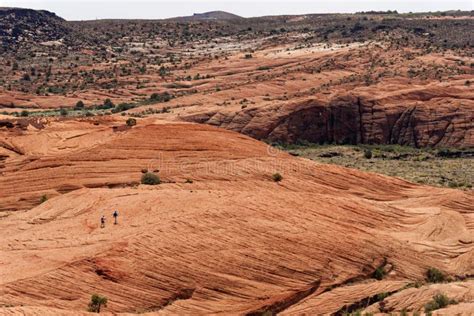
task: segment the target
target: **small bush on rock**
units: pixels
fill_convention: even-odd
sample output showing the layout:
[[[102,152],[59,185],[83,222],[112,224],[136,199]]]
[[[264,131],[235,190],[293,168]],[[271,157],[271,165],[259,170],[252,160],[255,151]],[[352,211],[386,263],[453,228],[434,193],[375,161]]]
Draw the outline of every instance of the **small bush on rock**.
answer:
[[[374,271],[373,276],[374,278],[378,280],[382,280],[385,276],[386,274],[386,270],[385,272],[384,267],[379,267]]]
[[[274,173],[272,176],[273,181],[278,182],[280,182],[283,178],[281,174],[279,173]]]
[[[155,174],[151,172],[147,172],[142,175],[141,182],[142,184],[151,185],[157,185],[161,183],[160,178]]]
[[[88,310],[89,312],[93,312],[100,313],[100,310],[102,306],[106,307],[107,305],[107,298],[96,294],[93,294],[91,298],[91,300],[88,306]]]
[[[126,125],[132,127],[130,126],[135,126],[137,123],[136,119],[132,118],[128,118],[126,122]]]
[[[440,283],[445,281],[446,279],[445,275],[439,270],[435,268],[431,267],[433,268],[429,268],[426,273],[426,278],[428,282],[435,283]]]
[[[42,195],[40,199],[40,204],[41,204],[47,201],[48,199],[46,195]]]
[[[428,313],[435,310],[443,308],[451,304],[457,304],[457,300],[450,299],[444,294],[437,294],[433,297],[432,301],[429,301],[425,306],[425,313]]]

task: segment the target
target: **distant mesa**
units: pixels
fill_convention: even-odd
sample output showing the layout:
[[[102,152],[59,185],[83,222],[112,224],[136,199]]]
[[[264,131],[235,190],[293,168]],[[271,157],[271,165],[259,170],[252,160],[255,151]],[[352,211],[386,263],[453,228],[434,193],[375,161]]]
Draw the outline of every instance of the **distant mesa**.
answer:
[[[225,20],[242,19],[242,17],[234,14],[223,11],[209,11],[211,12],[199,13],[195,13],[191,16],[183,17],[176,18],[178,19],[187,20]]]

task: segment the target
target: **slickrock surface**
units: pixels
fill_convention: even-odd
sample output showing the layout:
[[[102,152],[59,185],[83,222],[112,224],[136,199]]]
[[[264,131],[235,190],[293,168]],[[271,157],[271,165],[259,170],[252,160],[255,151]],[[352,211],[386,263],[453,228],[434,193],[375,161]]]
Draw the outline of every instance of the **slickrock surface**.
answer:
[[[334,313],[376,293],[397,291],[410,282],[422,280],[428,267],[436,267],[453,277],[473,276],[474,198],[472,192],[415,185],[401,180],[334,166],[318,164],[277,151],[254,139],[237,133],[204,125],[170,122],[153,119],[138,119],[137,127],[127,128],[122,118],[93,118],[80,120],[46,120],[41,128],[30,125],[25,129],[17,127],[1,130],[0,207],[0,295],[0,314],[59,314],[58,309],[65,315],[85,313],[91,294],[97,293],[108,297],[109,303],[105,312],[177,314],[241,314],[267,311],[300,314]],[[472,306],[472,281],[439,285],[460,299],[459,308]],[[163,183],[156,186],[139,185],[143,168],[158,172]],[[379,266],[389,272],[383,281],[375,281],[371,275]],[[427,299],[438,285],[430,285],[427,290],[409,289],[398,292],[417,290]],[[394,293],[392,304],[396,310],[405,306],[408,299],[398,301]],[[118,226],[112,224],[112,212],[117,209],[120,213]],[[107,215],[106,228],[99,228],[99,217]],[[283,180],[277,183],[271,179],[275,172],[282,173]],[[39,205],[41,195],[46,195],[49,200]]]
[[[420,311],[424,309],[425,304],[432,300],[436,294],[444,294],[450,299],[460,302],[460,306],[456,306],[457,303],[435,312],[434,315],[454,315],[458,312],[464,312],[466,315],[474,313],[473,309],[468,307],[472,306],[474,298],[474,281],[470,280],[465,282],[458,282],[442,284],[434,284],[417,288],[410,288],[395,294],[383,300],[383,303],[377,303],[367,308],[364,312],[375,313],[386,311],[398,311],[402,310],[411,311]]]

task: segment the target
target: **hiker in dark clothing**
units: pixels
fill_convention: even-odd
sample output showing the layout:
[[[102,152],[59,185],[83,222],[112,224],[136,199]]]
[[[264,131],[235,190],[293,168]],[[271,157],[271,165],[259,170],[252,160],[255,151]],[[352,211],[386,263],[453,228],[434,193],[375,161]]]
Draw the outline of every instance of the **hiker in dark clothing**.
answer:
[[[114,224],[116,225],[117,224],[118,212],[116,209],[113,214],[114,220]]]
[[[105,226],[105,219],[106,219],[104,215],[103,214],[100,220],[101,222],[101,228],[104,228]]]

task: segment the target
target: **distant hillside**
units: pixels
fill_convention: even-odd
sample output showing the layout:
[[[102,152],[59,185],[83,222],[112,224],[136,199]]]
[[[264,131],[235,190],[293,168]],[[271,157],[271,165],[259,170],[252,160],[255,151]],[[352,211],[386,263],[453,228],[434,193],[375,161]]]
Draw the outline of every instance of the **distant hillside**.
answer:
[[[31,55],[33,51],[47,53],[51,50],[90,49],[96,52],[106,53],[110,47],[126,47],[132,38],[143,41],[158,37],[170,43],[188,43],[193,41],[237,35],[252,38],[264,37],[294,32],[308,34],[307,39],[314,42],[347,42],[390,39],[404,42],[409,41],[421,47],[464,48],[472,47],[474,42],[472,34],[472,12],[456,12],[456,19],[444,12],[433,14],[424,13],[410,14],[383,13],[375,14],[322,14],[288,15],[245,18],[223,11],[213,11],[166,19],[145,20],[109,19],[86,21],[67,21],[49,11],[17,8],[0,8],[0,54],[22,51],[21,56]],[[186,23],[193,23],[192,28]]]
[[[0,43],[3,48],[11,48],[23,42],[38,42],[56,40],[61,39],[69,33],[69,29],[66,25],[66,21],[55,14],[51,12],[43,10],[37,10],[18,8],[8,8],[2,7],[0,10]]]

